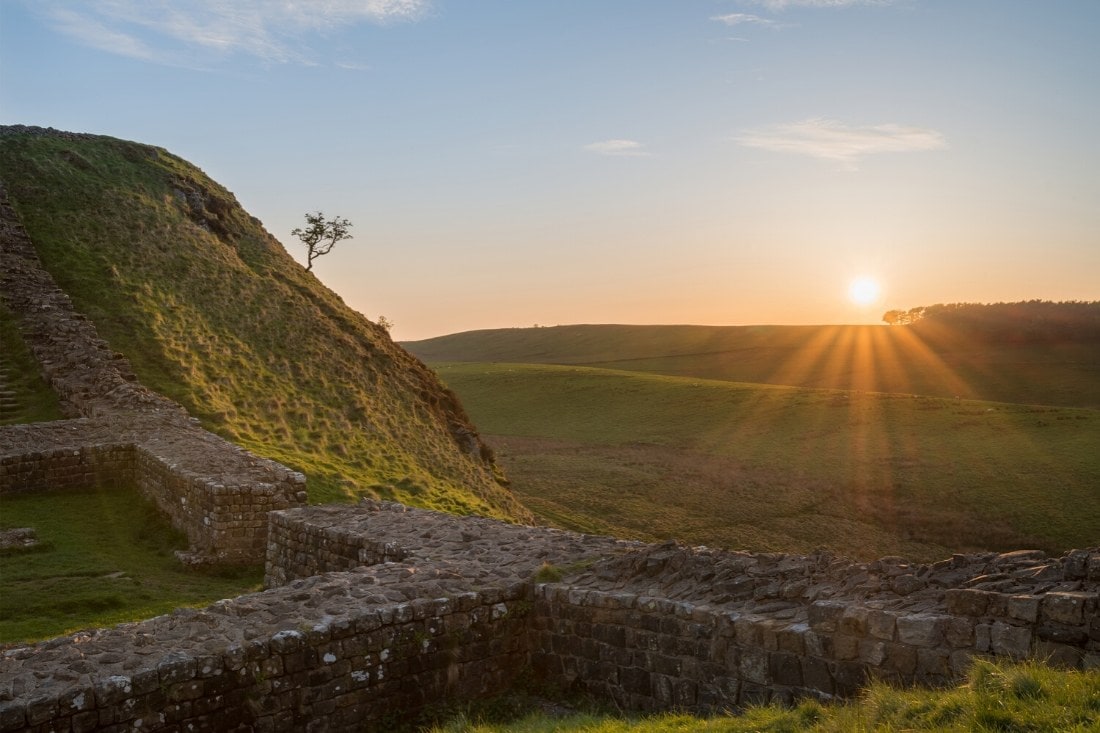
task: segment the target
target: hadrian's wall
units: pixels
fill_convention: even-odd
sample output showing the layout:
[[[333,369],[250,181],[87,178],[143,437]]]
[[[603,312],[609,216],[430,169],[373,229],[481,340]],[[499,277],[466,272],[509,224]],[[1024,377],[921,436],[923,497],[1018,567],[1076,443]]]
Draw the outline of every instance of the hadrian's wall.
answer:
[[[189,561],[259,562],[265,554],[268,511],[305,505],[305,477],[274,462],[258,457],[206,431],[178,405],[138,384],[127,361],[109,348],[42,267],[37,254],[0,186],[0,296],[18,318],[23,336],[71,420],[0,428],[0,494],[34,491],[83,489],[105,483],[134,483],[190,539]]]
[[[394,504],[365,502],[355,507],[310,507],[272,515],[267,591],[138,623],[7,650],[0,657],[0,731],[93,730],[387,731],[446,705],[504,692],[518,678],[546,687],[582,690],[631,710],[722,711],[752,702],[849,696],[870,677],[931,685],[950,684],[974,658],[1041,657],[1066,666],[1100,669],[1100,547],[1051,559],[1038,552],[957,556],[934,565],[911,565],[895,557],[856,565],[827,555],[798,556],[728,552],[666,544],[649,545],[411,509]]]

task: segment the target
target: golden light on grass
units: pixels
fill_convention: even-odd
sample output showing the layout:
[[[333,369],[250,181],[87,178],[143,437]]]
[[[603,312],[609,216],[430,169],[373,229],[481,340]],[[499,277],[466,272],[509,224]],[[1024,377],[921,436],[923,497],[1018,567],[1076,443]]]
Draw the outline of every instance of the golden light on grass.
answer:
[[[848,295],[850,300],[854,303],[861,306],[868,306],[872,305],[878,301],[881,293],[879,282],[872,277],[862,276],[855,279],[849,284]]]

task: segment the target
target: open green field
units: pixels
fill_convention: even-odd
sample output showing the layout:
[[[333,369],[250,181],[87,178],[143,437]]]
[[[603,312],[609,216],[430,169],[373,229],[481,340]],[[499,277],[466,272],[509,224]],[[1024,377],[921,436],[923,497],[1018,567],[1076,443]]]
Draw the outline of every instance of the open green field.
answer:
[[[1049,343],[982,343],[929,323],[919,330],[904,326],[666,326],[582,325],[473,331],[402,344],[426,362],[486,362],[568,364],[740,382],[836,389],[903,393],[1020,403],[1100,408],[1100,343],[1094,341]]]
[[[649,540],[673,538],[692,544],[774,551],[810,551],[821,547],[859,559],[895,554],[923,560],[937,560],[954,551],[1033,548],[1055,552],[1096,544],[1100,525],[1100,413],[1087,409],[1030,406],[910,395],[790,388],[556,365],[452,363],[436,365],[438,373],[459,397],[497,452],[518,496],[544,521],[567,528]]]
[[[705,719],[671,713],[633,719],[603,714],[578,713],[560,718],[537,712],[515,722],[480,723],[477,714],[458,716],[449,723],[432,729],[432,733],[751,733],[845,733],[871,731],[935,731],[943,733],[1018,731],[1061,733],[1086,733],[1100,729],[1100,672],[1056,670],[1039,664],[996,664],[976,662],[963,686],[947,690],[898,690],[880,682],[873,683],[860,698],[849,703],[824,704],[808,700],[791,709],[774,706],[752,707],[740,714]]]
[[[81,629],[149,618],[183,606],[199,606],[261,588],[263,567],[255,566],[200,571],[186,568],[173,555],[175,549],[187,549],[186,537],[174,531],[164,518],[132,488],[125,487],[61,493],[55,492],[23,496],[6,496],[0,499],[0,528],[33,527],[37,532],[39,547],[0,554],[0,643],[44,639]]]

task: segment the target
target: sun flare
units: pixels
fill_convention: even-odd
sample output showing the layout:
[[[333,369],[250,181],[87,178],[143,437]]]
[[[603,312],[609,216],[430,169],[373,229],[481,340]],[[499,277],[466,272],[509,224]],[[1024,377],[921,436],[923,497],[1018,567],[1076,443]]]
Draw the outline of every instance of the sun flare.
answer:
[[[850,283],[848,291],[849,298],[853,303],[863,306],[868,306],[874,304],[879,298],[881,290],[879,284],[875,279],[868,277],[859,277]]]

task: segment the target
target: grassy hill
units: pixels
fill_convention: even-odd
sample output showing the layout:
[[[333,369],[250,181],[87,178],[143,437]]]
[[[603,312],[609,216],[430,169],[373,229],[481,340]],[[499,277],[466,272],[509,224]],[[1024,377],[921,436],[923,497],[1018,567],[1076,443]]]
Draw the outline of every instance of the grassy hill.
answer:
[[[543,519],[568,528],[649,540],[675,538],[694,544],[776,551],[810,551],[820,547],[863,559],[895,554],[936,561],[955,551],[1035,547],[1055,552],[1094,544],[1100,535],[1100,413],[1090,409],[1029,406],[899,394],[851,392],[745,384],[561,365],[452,363],[436,365],[440,376],[455,390],[495,447],[519,497]]]
[[[662,326],[582,325],[473,331],[402,344],[426,362],[492,362],[570,364],[731,381],[834,389],[891,392],[1018,403],[1100,408],[1100,341],[1066,341],[1050,343],[977,342],[967,335],[931,324],[921,328],[877,326]]]
[[[307,473],[312,502],[343,500],[366,494],[454,512],[523,519],[529,514],[503,485],[500,473],[456,400],[423,365],[391,341],[385,330],[352,310],[294,261],[229,192],[195,167],[160,148],[110,138],[17,127],[0,128],[0,177],[47,269],[115,349],[128,356],[143,383],[181,403],[208,428],[250,449]]]

